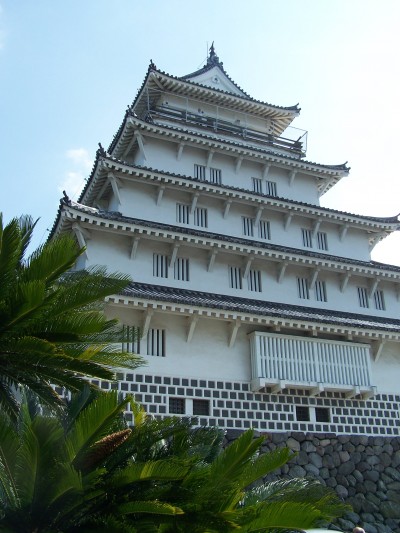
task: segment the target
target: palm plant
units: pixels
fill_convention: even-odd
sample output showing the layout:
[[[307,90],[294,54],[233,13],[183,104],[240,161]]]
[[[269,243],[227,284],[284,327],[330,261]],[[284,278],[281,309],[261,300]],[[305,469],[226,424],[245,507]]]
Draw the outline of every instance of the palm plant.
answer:
[[[15,417],[18,411],[22,386],[36,395],[43,403],[53,407],[60,406],[62,402],[52,385],[75,391],[82,389],[88,376],[108,380],[114,379],[113,367],[137,367],[141,359],[119,352],[115,343],[121,340],[121,331],[115,321],[105,319],[101,303],[107,295],[120,292],[129,281],[129,277],[119,274],[106,275],[105,269],[99,268],[76,272],[70,270],[84,250],[78,246],[73,238],[66,236],[52,240],[41,246],[26,259],[26,252],[35,224],[29,216],[11,220],[4,228],[0,213],[0,407]]]
[[[179,532],[219,533],[235,531],[255,532],[304,528],[312,526],[319,520],[341,514],[346,508],[330,490],[308,480],[295,480],[276,482],[245,491],[248,486],[285,462],[292,454],[286,447],[267,454],[259,454],[263,437],[255,438],[251,431],[245,433],[224,451],[221,447],[222,434],[215,428],[192,428],[190,421],[183,419],[152,420],[130,397],[119,401],[115,392],[97,394],[87,389],[73,399],[62,419],[32,411],[25,402],[19,416],[17,429],[5,413],[0,414],[0,509],[0,531],[19,533],[31,532],[64,533],[99,531],[156,533]],[[128,429],[121,415],[130,401],[136,425]]]

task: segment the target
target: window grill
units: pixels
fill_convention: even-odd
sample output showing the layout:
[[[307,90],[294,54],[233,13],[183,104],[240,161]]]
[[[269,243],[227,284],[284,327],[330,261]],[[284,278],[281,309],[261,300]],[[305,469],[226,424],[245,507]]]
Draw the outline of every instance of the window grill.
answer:
[[[176,218],[178,223],[187,224],[189,224],[190,206],[186,204],[182,204],[178,203],[176,205]]]
[[[266,220],[260,220],[259,225],[259,237],[260,239],[269,240],[271,239],[270,224],[270,222]]]
[[[384,294],[383,290],[376,290],[374,294],[374,298],[375,308],[378,310],[385,310],[385,307]]]
[[[238,267],[229,266],[229,287],[235,289],[242,289],[242,274],[241,269],[242,268]]]
[[[220,185],[222,181],[221,174],[221,170],[219,169],[214,168],[210,168],[210,181],[211,183]]]
[[[166,255],[160,254],[155,254],[157,253],[153,254],[153,276],[155,277],[168,278],[168,258]]]
[[[128,326],[124,325],[123,328],[124,341],[126,341],[122,343],[122,351],[138,354],[142,353],[141,352],[141,335],[140,328],[133,326]]]
[[[308,280],[305,278],[297,278],[298,296],[302,299],[310,299],[309,290]]]
[[[317,245],[318,249],[323,250],[328,250],[328,246],[327,235],[325,232],[317,232]]]
[[[312,233],[310,229],[301,228],[302,236],[303,247],[304,246],[310,248],[312,248]]]
[[[317,280],[315,284],[315,296],[317,301],[326,302],[327,300],[326,284],[325,281],[321,281]]]
[[[247,280],[248,282],[248,290],[250,291],[257,292],[261,292],[261,272],[258,270],[250,270],[248,276]]]
[[[296,406],[296,420],[299,421],[310,421],[310,415],[309,408],[305,406]]]
[[[266,194],[272,196],[277,196],[277,186],[276,182],[270,181],[266,181]]]
[[[330,422],[330,413],[328,408],[316,407],[315,408],[315,418],[316,422],[319,422],[326,423]]]
[[[253,237],[254,235],[254,227],[255,219],[250,217],[242,217],[242,229],[243,235]]]
[[[194,177],[199,180],[204,181],[205,181],[206,167],[203,165],[194,164]]]
[[[185,414],[185,399],[181,398],[169,398],[169,413],[172,414]]]
[[[254,192],[258,193],[262,193],[262,179],[260,178],[254,178],[253,176],[252,181],[252,187]]]
[[[189,259],[187,258],[176,258],[174,265],[174,279],[182,281],[189,281]]]
[[[147,337],[147,355],[161,357],[165,357],[166,353],[165,344],[165,336],[166,338],[165,330],[161,329],[149,329]]]
[[[363,287],[358,287],[357,290],[359,302],[360,307],[365,308],[369,308],[369,301],[368,296],[367,289]]]
[[[204,416],[209,416],[210,412],[210,404],[208,400],[198,399],[193,399],[193,415]]]
[[[207,208],[203,208],[197,207],[194,211],[194,225],[201,227],[207,227],[208,223]]]

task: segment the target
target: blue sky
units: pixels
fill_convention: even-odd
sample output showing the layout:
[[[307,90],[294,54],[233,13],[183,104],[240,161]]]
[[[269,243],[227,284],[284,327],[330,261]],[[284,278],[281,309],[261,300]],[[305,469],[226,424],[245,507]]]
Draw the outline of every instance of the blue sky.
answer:
[[[145,75],[150,59],[162,70],[175,75],[190,73],[203,64],[212,40],[228,73],[242,88],[256,98],[282,106],[300,103],[303,112],[293,125],[308,131],[308,160],[331,164],[349,161],[351,174],[321,199],[323,205],[351,212],[376,216],[391,216],[400,212],[399,128],[400,124],[400,3],[396,0],[260,0],[234,0],[205,0],[201,2],[170,0],[84,0],[55,1],[51,0],[0,0],[0,148],[1,210],[7,219],[26,212],[40,218],[34,244],[44,240],[55,218],[62,189],[76,199],[91,168],[98,141],[107,147],[120,124],[127,105],[131,103]],[[399,231],[375,247],[373,259],[400,265],[400,235]]]

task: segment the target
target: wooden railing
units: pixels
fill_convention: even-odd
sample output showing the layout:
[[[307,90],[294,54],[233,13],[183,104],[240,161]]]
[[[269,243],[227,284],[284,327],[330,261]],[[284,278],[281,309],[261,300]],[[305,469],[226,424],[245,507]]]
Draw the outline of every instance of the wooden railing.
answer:
[[[254,332],[250,336],[252,382],[253,388],[259,390],[270,386],[275,391],[290,387],[309,389],[314,395],[326,390],[341,391],[350,396],[361,395],[365,397],[373,395],[376,391],[371,382],[370,353],[369,345],[354,343],[283,335],[268,333]]]

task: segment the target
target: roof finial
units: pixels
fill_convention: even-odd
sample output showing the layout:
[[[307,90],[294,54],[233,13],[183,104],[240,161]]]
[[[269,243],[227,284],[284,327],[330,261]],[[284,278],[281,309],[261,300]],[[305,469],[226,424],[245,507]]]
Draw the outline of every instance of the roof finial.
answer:
[[[209,55],[207,59],[207,64],[210,65],[216,65],[221,64],[217,55],[215,51],[214,45],[214,41],[213,41],[209,50]]]

